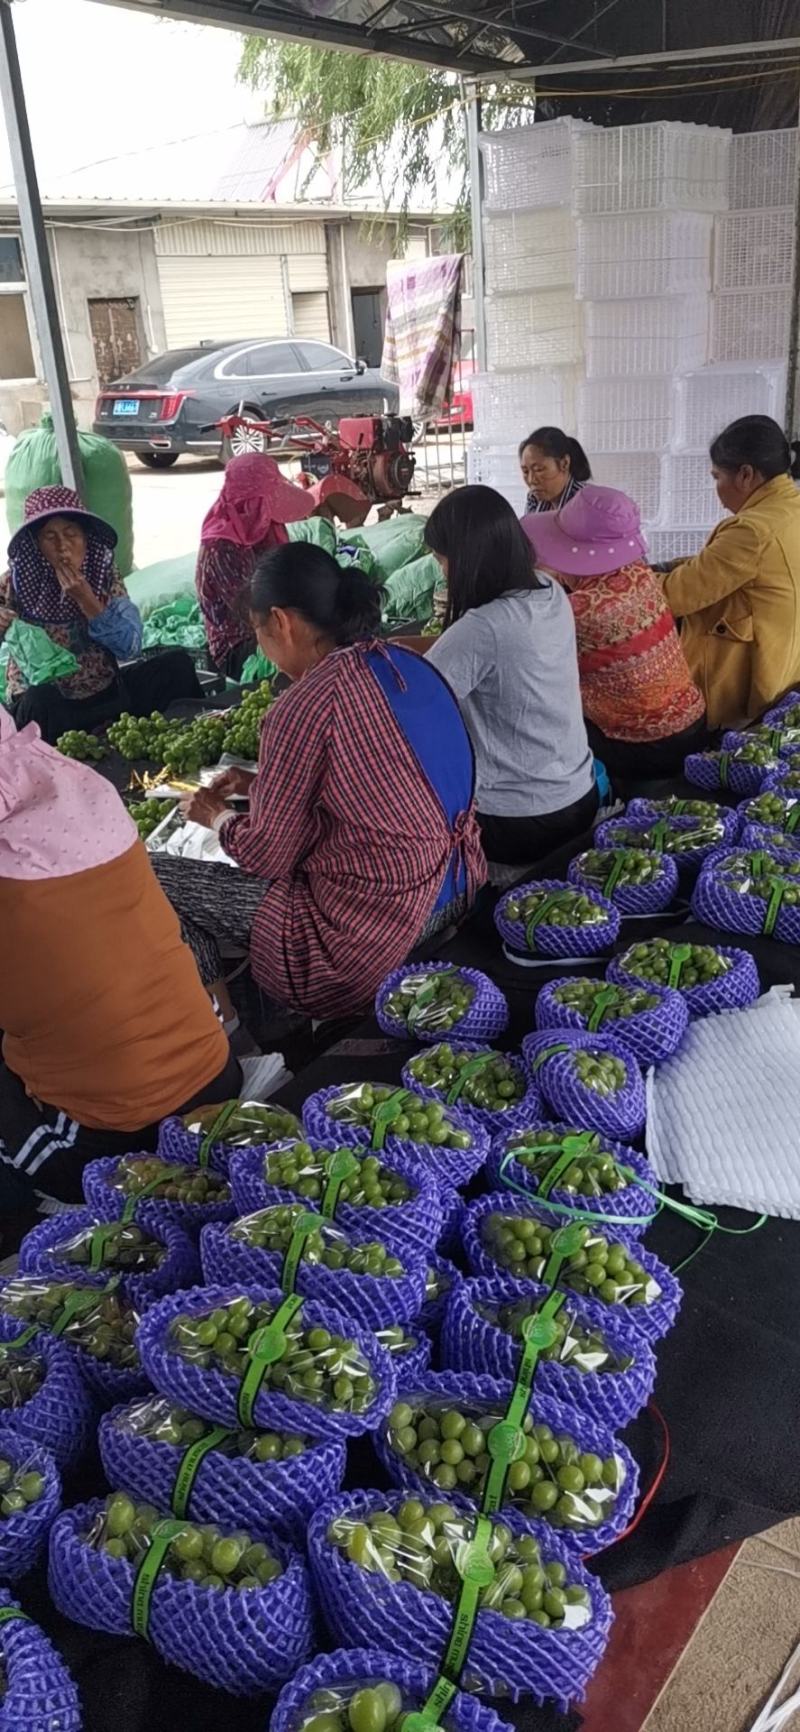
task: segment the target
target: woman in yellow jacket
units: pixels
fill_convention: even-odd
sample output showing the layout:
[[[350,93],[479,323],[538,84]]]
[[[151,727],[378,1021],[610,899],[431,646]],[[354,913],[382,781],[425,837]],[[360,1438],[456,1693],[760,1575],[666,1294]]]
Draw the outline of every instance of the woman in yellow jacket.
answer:
[[[681,642],[693,678],[705,697],[710,728],[736,727],[754,720],[800,678],[800,496],[791,478],[800,468],[779,425],[767,416],[748,416],[731,423],[710,445],[712,473],[721,503],[733,515],[719,523],[698,555],[675,564],[665,578],[665,593],[674,616],[682,621]]]

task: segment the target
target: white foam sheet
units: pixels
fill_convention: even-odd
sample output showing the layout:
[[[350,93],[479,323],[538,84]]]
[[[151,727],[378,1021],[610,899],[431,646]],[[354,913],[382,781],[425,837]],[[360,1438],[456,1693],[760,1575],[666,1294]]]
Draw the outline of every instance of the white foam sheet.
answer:
[[[728,1205],[773,1216],[800,1220],[800,1003],[787,988],[775,988],[749,1009],[702,1018],[691,1024],[679,1052],[648,1075],[647,1155],[663,1183],[681,1184],[692,1203],[709,1206]]]

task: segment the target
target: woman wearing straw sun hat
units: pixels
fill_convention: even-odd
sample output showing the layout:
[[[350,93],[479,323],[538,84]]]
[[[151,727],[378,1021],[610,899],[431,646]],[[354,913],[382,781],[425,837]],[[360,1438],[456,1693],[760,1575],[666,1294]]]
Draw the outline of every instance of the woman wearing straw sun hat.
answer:
[[[523,526],[535,549],[538,568],[557,578],[569,595],[575,620],[582,699],[591,747],[613,775],[668,776],[680,770],[686,753],[696,748],[705,735],[704,699],[691,677],[661,582],[651,568],[636,504],[621,491],[588,482],[560,512],[523,518]]]

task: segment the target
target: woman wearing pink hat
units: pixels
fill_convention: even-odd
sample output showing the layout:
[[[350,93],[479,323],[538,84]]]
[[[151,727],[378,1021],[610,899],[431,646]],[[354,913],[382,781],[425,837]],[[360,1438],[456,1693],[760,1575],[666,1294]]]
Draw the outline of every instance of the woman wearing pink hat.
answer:
[[[233,679],[239,679],[245,661],[257,648],[246,599],[259,556],[289,540],[285,525],[309,517],[315,507],[307,491],[285,480],[274,457],[253,453],[233,458],[227,465],[222,491],[203,521],[196,572],[196,586],[211,656],[217,667]]]
[[[538,567],[556,576],[569,595],[575,620],[582,699],[592,748],[613,776],[667,777],[681,770],[685,754],[697,748],[705,734],[705,702],[690,674],[661,582],[651,568],[635,502],[619,490],[588,483],[560,512],[523,518],[523,527],[534,545]]]

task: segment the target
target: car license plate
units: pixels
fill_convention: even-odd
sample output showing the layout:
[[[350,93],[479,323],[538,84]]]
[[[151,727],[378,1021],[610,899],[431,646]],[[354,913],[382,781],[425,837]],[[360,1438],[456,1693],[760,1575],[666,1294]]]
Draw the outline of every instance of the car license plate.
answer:
[[[113,412],[113,416],[134,416],[138,414],[140,405],[138,399],[118,399],[114,401]]]

